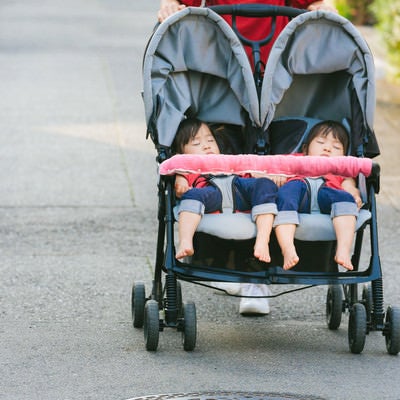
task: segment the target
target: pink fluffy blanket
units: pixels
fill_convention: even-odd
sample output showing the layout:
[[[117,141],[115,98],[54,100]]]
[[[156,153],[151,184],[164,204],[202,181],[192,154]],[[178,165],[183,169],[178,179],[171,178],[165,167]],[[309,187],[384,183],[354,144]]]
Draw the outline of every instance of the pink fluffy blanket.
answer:
[[[355,177],[360,173],[364,174],[367,178],[371,173],[372,167],[372,160],[367,158],[360,158],[349,156],[332,157],[312,156],[276,155],[267,155],[263,156],[255,155],[186,155],[180,154],[172,157],[161,163],[159,171],[161,175],[187,174],[191,173],[202,174],[211,174],[215,175],[222,174],[236,174],[255,173],[290,176],[301,176],[316,177],[325,175],[329,173],[345,177]]]

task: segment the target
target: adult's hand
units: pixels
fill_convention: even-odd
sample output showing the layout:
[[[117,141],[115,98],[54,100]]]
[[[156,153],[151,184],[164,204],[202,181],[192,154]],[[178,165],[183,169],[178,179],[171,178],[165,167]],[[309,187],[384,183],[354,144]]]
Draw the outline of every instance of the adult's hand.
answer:
[[[179,1],[175,0],[161,0],[160,8],[157,14],[158,20],[159,22],[163,22],[166,18],[175,13],[185,8],[186,6],[180,3]]]
[[[307,9],[310,11],[321,10],[329,11],[331,12],[338,13],[338,10],[331,4],[330,4],[326,1],[322,0],[318,0],[309,5]]]

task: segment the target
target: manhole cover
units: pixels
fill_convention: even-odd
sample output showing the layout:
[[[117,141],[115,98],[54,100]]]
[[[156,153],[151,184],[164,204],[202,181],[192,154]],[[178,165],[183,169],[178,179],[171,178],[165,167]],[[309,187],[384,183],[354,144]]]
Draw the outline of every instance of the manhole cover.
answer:
[[[128,400],[203,400],[324,400],[324,398],[312,396],[305,396],[293,394],[281,393],[271,393],[249,392],[204,392],[200,393],[189,393],[171,394],[155,395],[140,397],[136,397]]]

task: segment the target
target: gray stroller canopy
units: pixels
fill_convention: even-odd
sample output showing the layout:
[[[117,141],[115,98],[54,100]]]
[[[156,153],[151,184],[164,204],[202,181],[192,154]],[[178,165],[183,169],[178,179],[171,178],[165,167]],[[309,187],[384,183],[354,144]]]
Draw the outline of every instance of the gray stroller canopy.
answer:
[[[144,102],[148,131],[155,143],[168,147],[172,144],[178,125],[187,114],[205,121],[234,124],[244,126],[250,120],[254,126],[260,126],[258,101],[251,68],[243,47],[227,23],[219,16],[207,8],[188,8],[170,17],[158,26],[147,47],[143,66]]]
[[[380,153],[373,131],[375,100],[374,64],[369,48],[357,29],[347,20],[335,14],[322,11],[304,13],[293,19],[281,33],[272,48],[265,70],[260,99],[257,94],[252,70],[242,45],[229,25],[218,15],[209,9],[188,7],[164,21],[157,29],[151,39],[146,50],[143,67],[144,101],[148,132],[156,145],[171,146],[179,123],[187,116],[194,116],[208,122],[226,123],[245,126],[250,122],[255,127],[266,130],[273,120],[283,117],[348,120],[350,124],[352,147],[356,149],[366,143],[366,156],[373,157]]]
[[[268,127],[272,120],[283,117],[306,117],[319,119],[348,120],[350,124],[353,145],[355,149],[368,137],[367,154],[372,157],[380,153],[373,131],[373,125],[375,105],[375,87],[373,59],[368,46],[356,28],[347,20],[334,13],[317,11],[303,14],[293,19],[280,34],[271,51],[264,75],[260,108],[261,112],[260,119]]]

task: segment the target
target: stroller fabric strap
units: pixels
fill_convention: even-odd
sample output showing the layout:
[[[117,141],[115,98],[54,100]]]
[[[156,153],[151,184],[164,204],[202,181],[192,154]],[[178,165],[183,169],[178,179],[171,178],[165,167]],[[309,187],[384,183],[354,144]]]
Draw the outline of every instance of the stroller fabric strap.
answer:
[[[317,156],[273,155],[267,155],[263,156],[250,154],[240,155],[190,155],[180,154],[172,157],[161,163],[159,170],[160,175],[189,174],[193,173],[198,174],[230,174],[261,173],[273,175],[318,177],[328,174],[332,174],[347,177],[357,177],[360,173],[368,177],[371,175],[372,167],[372,160],[368,158],[361,158],[350,156],[327,157]]]

